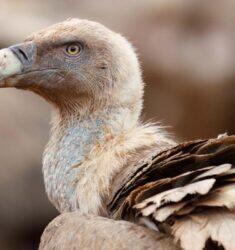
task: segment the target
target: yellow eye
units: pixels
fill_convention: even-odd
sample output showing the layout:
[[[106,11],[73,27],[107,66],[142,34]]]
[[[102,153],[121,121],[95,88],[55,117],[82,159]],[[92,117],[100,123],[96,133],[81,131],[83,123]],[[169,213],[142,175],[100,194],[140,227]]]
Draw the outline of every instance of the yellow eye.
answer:
[[[81,47],[80,46],[76,44],[71,44],[73,45],[68,45],[66,49],[67,54],[72,55],[70,56],[74,56],[78,54],[79,54],[80,50],[81,52]]]

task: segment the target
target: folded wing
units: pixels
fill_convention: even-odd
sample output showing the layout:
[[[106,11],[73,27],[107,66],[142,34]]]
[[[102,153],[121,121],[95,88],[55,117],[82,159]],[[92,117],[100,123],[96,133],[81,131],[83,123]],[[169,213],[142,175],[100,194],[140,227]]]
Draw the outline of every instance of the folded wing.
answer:
[[[110,210],[114,218],[120,218],[133,221],[139,224],[143,224],[148,227],[170,234],[175,237],[175,240],[180,243],[182,248],[190,250],[209,249],[224,249],[231,250],[235,249],[235,214],[234,210],[235,206],[235,136],[228,136],[222,138],[210,140],[202,140],[185,143],[164,152],[152,158],[152,160],[141,166],[138,169],[123,187],[120,188],[109,205]]]

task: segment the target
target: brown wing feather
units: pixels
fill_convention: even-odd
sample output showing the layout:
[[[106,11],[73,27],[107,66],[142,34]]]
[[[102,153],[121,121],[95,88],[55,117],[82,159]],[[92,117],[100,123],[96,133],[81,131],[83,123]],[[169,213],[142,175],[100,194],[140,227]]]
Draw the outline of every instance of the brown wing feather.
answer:
[[[170,233],[180,242],[183,249],[197,250],[206,247],[210,247],[210,242],[228,250],[235,249],[235,230],[231,228],[235,226],[235,184],[235,135],[221,138],[209,140],[199,140],[182,144],[170,150],[165,151],[158,155],[138,169],[124,186],[117,192],[109,206],[110,212],[114,218],[129,220],[144,224],[149,227],[154,227],[164,232]],[[199,242],[196,244],[192,244],[191,240],[193,237]]]

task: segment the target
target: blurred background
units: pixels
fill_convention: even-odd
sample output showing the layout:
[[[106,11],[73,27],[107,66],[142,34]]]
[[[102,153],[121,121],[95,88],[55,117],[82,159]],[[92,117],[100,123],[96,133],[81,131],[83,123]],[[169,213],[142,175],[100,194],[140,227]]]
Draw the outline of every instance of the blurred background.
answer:
[[[224,132],[235,133],[235,75],[235,0],[147,0],[143,1],[133,0],[120,1],[106,0],[0,0],[0,48],[20,42],[29,34],[56,22],[61,21],[69,17],[77,17],[95,20],[126,36],[137,48],[144,72],[144,78],[146,83],[145,106],[143,118],[163,122],[179,141],[212,137]],[[50,110],[48,105],[31,93],[12,90],[0,90],[0,249],[36,249],[43,229],[57,213],[47,199],[44,190],[41,169],[41,159],[43,148],[47,141],[49,128]]]

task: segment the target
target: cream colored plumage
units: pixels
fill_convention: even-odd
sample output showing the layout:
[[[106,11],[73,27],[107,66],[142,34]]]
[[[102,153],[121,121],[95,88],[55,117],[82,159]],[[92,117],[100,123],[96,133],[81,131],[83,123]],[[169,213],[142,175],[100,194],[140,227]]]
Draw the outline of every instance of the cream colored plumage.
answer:
[[[66,213],[59,216],[48,225],[41,238],[40,250],[52,249],[61,250],[69,249],[98,250],[106,250],[110,249],[115,250],[124,250],[131,249],[142,250],[146,249],[151,250],[179,250],[180,248],[172,243],[173,239],[163,234],[156,232],[144,227],[142,227],[126,221],[117,221],[92,215],[85,215],[78,212],[74,212],[72,213]]]
[[[115,249],[119,246],[124,249],[145,249],[148,244],[150,248],[175,249],[180,245],[185,250],[197,250],[223,247],[227,250],[231,250],[235,247],[234,243],[235,233],[231,229],[234,225],[234,189],[235,137],[224,136],[211,140],[199,140],[178,145],[168,136],[160,126],[151,124],[144,124],[139,120],[142,107],[143,87],[142,75],[136,53],[128,41],[120,35],[111,31],[100,24],[85,20],[71,19],[55,25],[28,37],[24,43],[0,51],[0,87],[14,87],[35,92],[52,104],[53,110],[51,136],[43,156],[43,169],[46,191],[50,200],[61,213],[67,213],[54,221],[46,230],[42,238],[41,249],[71,249],[72,245],[76,249],[96,249],[104,238],[108,239],[103,249]],[[116,240],[108,236],[120,233],[121,237]],[[128,220],[132,222],[116,222],[111,219]],[[159,231],[164,232],[163,242],[158,243],[162,235]],[[153,230],[140,227],[135,224],[140,224]],[[63,229],[69,234],[63,235]],[[194,237],[197,242],[192,244]],[[101,216],[110,218],[104,220]],[[93,242],[89,243],[92,235]],[[91,214],[86,216],[81,214]]]

